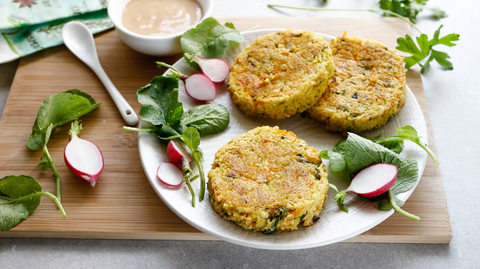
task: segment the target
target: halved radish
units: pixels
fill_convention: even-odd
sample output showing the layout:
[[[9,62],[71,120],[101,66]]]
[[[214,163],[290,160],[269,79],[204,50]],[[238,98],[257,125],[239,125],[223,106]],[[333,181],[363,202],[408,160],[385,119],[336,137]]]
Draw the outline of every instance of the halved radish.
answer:
[[[184,175],[182,171],[178,166],[173,163],[167,162],[165,162],[160,165],[157,170],[157,176],[160,181],[164,184],[171,187],[178,187],[182,184]]]
[[[104,167],[104,161],[102,152],[95,144],[87,140],[78,137],[78,135],[82,129],[81,123],[80,125],[77,119],[76,121],[72,122],[70,132],[69,130],[70,140],[64,150],[64,158],[67,166],[74,174],[87,181],[94,187]]]
[[[185,90],[190,97],[198,101],[211,101],[215,99],[216,95],[216,87],[213,81],[209,77],[204,74],[197,73],[189,76],[182,74],[179,70],[168,64],[161,62],[157,62],[157,67],[166,67],[171,70],[172,74],[166,75],[168,76],[183,80],[185,85]]]
[[[193,161],[191,157],[183,146],[173,140],[170,140],[167,147],[167,155],[172,162],[178,165],[182,165],[182,159],[185,158],[190,164]]]
[[[211,101],[215,99],[216,95],[216,89],[215,85],[210,78],[203,74],[194,74],[184,79],[185,85],[185,89],[188,95],[192,98],[198,101]]]
[[[204,58],[200,56],[194,56],[193,59],[200,67],[203,73],[211,79],[211,81],[216,82],[223,82],[228,76],[230,72],[230,68],[229,66],[224,60],[220,59],[212,58],[213,59]]]
[[[394,184],[397,177],[398,169],[395,165],[388,164],[382,163],[374,164],[361,170],[352,180],[350,185],[347,189],[346,192],[353,192],[365,197],[374,197],[382,194],[388,191]]]

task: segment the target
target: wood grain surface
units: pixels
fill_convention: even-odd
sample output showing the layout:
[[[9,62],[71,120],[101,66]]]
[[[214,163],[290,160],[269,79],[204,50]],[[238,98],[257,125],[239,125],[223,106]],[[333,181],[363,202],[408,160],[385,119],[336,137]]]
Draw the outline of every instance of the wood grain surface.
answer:
[[[186,223],[169,210],[152,189],[143,171],[138,152],[136,133],[121,130],[124,123],[111,99],[95,75],[62,45],[22,59],[15,77],[0,123],[0,176],[23,174],[30,175],[37,179],[45,190],[55,193],[55,184],[51,172],[45,172],[36,167],[43,152],[29,150],[26,144],[39,107],[48,96],[74,88],[87,92],[102,104],[97,110],[82,118],[84,129],[81,136],[94,142],[102,149],[105,160],[105,168],[95,188],[77,178],[66,168],[63,158],[63,150],[68,140],[68,126],[62,126],[55,130],[48,147],[62,180],[63,204],[68,216],[64,220],[52,201],[48,198],[42,198],[42,203],[30,218],[8,232],[0,232],[0,237],[85,238],[210,240],[214,238],[197,230]],[[405,205],[404,209],[423,218],[417,222],[396,213],[376,227],[347,241],[354,242],[437,243],[450,243],[452,234],[440,171],[429,158],[422,178],[417,188]],[[410,32],[409,26],[400,20],[389,18],[367,19],[285,18],[230,18],[218,20],[234,22],[238,29],[246,30],[258,24],[262,29],[273,28],[291,28],[312,30],[334,36],[342,35],[344,31],[365,38],[371,38],[383,42],[389,47],[395,46],[397,38]],[[137,53],[122,43],[114,30],[95,37],[100,60],[110,78],[137,112],[140,108],[135,95],[137,89],[148,83],[153,76],[161,74],[166,70],[156,68],[155,61],[160,60],[173,64],[180,56],[161,59]],[[407,72],[407,83],[414,93],[425,115],[429,131],[430,147],[434,149],[434,140],[431,132],[429,116],[420,76],[418,69]]]

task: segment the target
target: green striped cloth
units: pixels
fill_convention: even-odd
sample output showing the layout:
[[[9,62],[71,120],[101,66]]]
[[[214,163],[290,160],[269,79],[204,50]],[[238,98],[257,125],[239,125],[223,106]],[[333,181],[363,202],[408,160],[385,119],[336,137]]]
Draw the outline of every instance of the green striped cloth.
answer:
[[[0,32],[2,36],[0,39],[0,63],[5,62],[28,55],[46,48],[62,44],[61,30],[64,24],[70,21],[79,21],[85,24],[93,33],[97,33],[112,28],[114,24],[109,20],[106,8],[108,4],[108,0],[0,0]]]

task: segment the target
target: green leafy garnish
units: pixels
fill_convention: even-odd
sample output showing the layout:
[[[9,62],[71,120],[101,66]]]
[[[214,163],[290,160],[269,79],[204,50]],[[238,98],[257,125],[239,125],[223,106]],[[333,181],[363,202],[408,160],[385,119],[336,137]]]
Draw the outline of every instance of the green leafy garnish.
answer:
[[[38,167],[46,171],[51,168],[56,180],[57,192],[57,197],[61,202],[61,181],[55,166],[47,148],[47,144],[50,138],[52,132],[55,128],[78,118],[97,108],[101,104],[96,102],[91,96],[78,90],[70,90],[63,93],[53,95],[44,100],[44,102],[39,108],[35,122],[32,128],[32,133],[28,139],[27,146],[32,150],[42,149],[43,153],[40,163]]]
[[[432,12],[434,17],[438,19],[447,17],[446,12],[437,7],[429,8],[424,7],[429,0],[380,0],[379,4],[382,10],[387,10],[408,18],[409,18],[412,23],[415,23],[417,15],[424,9],[428,9]],[[392,16],[392,14],[384,13],[383,16]]]
[[[183,116],[181,121],[182,125],[193,127],[199,132],[201,136],[204,136],[218,133],[223,131],[228,124],[230,119],[228,110],[224,106],[217,104],[210,104],[206,105],[201,105],[193,108],[187,111]]]
[[[453,64],[447,60],[451,57],[447,53],[439,51],[433,49],[434,46],[441,45],[451,47],[455,46],[454,42],[459,40],[459,34],[449,34],[443,37],[439,38],[440,30],[443,26],[442,24],[435,32],[433,39],[429,40],[426,34],[422,34],[416,38],[418,46],[415,43],[412,38],[408,35],[403,38],[398,38],[397,41],[398,45],[395,49],[412,54],[412,56],[406,57],[404,58],[407,70],[419,62],[422,66],[421,73],[424,73],[432,60],[436,60],[445,70],[453,70]],[[421,61],[427,58],[427,59],[422,65]]]
[[[40,203],[42,194],[53,199],[64,217],[67,217],[59,199],[52,194],[43,190],[39,183],[33,177],[22,175],[18,176],[8,176],[0,179],[0,231],[7,231],[19,224],[23,220],[27,219],[31,215],[32,215]]]
[[[404,126],[396,128],[397,135],[395,135],[383,138],[378,138],[373,141],[377,143],[383,145],[395,145],[395,143],[403,142],[404,140],[408,140],[415,143],[427,152],[437,166],[439,165],[439,161],[434,154],[428,147],[428,145],[424,143],[420,140],[421,138],[413,127],[409,125]]]
[[[415,220],[419,220],[419,218],[401,209],[403,202],[397,198],[397,195],[409,191],[416,183],[418,179],[418,166],[416,160],[405,159],[382,144],[409,140],[424,148],[427,152],[431,152],[425,144],[421,142],[416,130],[412,127],[407,125],[397,128],[397,135],[384,138],[378,137],[368,139],[349,132],[348,138],[339,142],[331,151],[321,151],[321,157],[330,160],[330,170],[334,173],[347,172],[352,175],[369,166],[376,163],[384,163],[396,165],[398,169],[397,179],[395,183],[386,195],[381,197],[377,204],[377,210],[388,210],[393,209],[402,214]],[[343,190],[339,191],[335,188],[332,188],[338,192],[334,197],[341,209],[347,212],[349,211],[343,203],[347,193]],[[437,159],[431,155],[433,160]]]
[[[221,25],[218,21],[211,17],[210,17],[201,22],[196,27],[189,30],[182,35],[181,41],[181,45],[183,53],[189,55],[197,55],[206,58],[222,58],[227,48],[234,43],[241,43],[245,40],[238,30],[237,31],[232,23],[226,23],[225,25]],[[193,67],[199,70],[199,66],[191,60],[191,57],[185,57],[185,60]]]
[[[142,105],[139,115],[142,120],[152,123],[154,127],[142,129],[128,127],[124,127],[125,130],[154,133],[161,139],[165,141],[176,140],[183,142],[191,151],[192,157],[198,168],[200,177],[200,189],[199,200],[203,201],[205,193],[205,176],[203,171],[202,160],[203,156],[199,148],[201,136],[219,133],[225,130],[229,123],[229,111],[224,107],[217,104],[211,104],[195,107],[184,113],[182,103],[178,101],[179,85],[179,80],[175,77],[170,77],[158,76],[153,78],[151,82],[137,91],[137,99]],[[192,172],[189,167],[183,168],[184,178],[192,196],[192,206],[195,206],[195,194],[190,183],[195,178],[190,178]]]

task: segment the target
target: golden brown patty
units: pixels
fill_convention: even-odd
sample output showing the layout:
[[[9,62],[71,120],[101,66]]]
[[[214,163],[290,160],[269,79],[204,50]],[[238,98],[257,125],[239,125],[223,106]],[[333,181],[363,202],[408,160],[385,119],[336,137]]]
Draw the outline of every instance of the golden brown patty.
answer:
[[[231,140],[216,153],[214,162],[208,176],[208,185],[210,200],[214,210],[226,219],[233,221],[246,229],[270,233],[276,230],[296,230],[298,225],[302,223],[305,227],[312,225],[320,212],[327,197],[328,185],[327,174],[317,151],[292,133],[273,127],[264,126],[256,128],[242,135]]]
[[[282,119],[304,111],[313,105],[325,90],[328,80],[333,74],[333,63],[331,51],[326,41],[321,37],[309,31],[285,30],[258,38],[240,54],[237,57],[235,62],[232,66],[228,82],[228,90],[233,101],[247,116],[264,117],[275,119]]]
[[[309,114],[320,122],[327,130],[336,131],[342,131],[359,132],[380,127],[386,124],[389,118],[398,113],[405,102],[406,94],[406,79],[403,59],[392,49],[388,49],[382,44],[372,40],[364,40],[357,37],[349,37],[344,36],[330,42],[330,46],[332,50],[335,66],[334,76],[329,81],[327,90],[314,106],[308,110]]]

